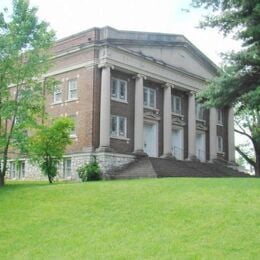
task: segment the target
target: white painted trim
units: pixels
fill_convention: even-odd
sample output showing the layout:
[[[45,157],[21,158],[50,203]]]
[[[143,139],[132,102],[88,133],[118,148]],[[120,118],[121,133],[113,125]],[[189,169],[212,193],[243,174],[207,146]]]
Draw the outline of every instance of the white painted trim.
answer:
[[[181,130],[181,150],[182,148],[181,160],[184,160],[184,127],[179,126],[175,125],[173,126],[172,127],[172,134],[173,136],[173,130]],[[171,145],[172,143],[172,136],[171,137]]]
[[[158,141],[159,137],[158,126],[158,122],[156,121],[144,119],[144,126],[146,123],[152,125],[150,124],[155,125],[155,133],[156,131],[155,136],[156,136],[155,145],[155,152],[156,156],[154,157],[158,157],[159,156],[158,153],[159,155],[158,148],[158,143],[159,145]]]
[[[43,78],[52,76],[68,72],[74,70],[82,68],[86,68],[93,67],[97,66],[98,64],[97,60],[93,60],[95,61],[92,61],[81,63],[71,66],[66,67],[62,69],[52,71],[43,75]]]

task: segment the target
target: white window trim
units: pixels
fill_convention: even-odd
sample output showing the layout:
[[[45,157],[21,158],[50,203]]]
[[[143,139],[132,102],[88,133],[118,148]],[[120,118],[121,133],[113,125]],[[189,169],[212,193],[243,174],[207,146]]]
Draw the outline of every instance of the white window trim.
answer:
[[[116,133],[112,133],[111,128],[112,128],[112,124],[110,127],[110,137],[113,138],[124,140],[130,140],[127,137],[127,118],[123,116],[113,115],[111,115],[111,120],[110,125],[112,121],[113,116],[114,117],[116,118]],[[120,118],[124,118],[124,128],[125,126],[124,132],[124,136],[120,135],[119,136],[120,129],[119,131],[120,123]]]
[[[196,120],[200,121],[205,122],[204,115],[205,117],[205,110],[200,103],[196,103]],[[204,118],[200,118],[199,114],[200,115],[199,111],[200,113],[200,110],[204,111],[202,113],[202,117]]]
[[[123,103],[128,103],[128,96],[127,94],[128,90],[127,81],[125,80],[120,79],[116,78],[112,78],[111,95],[111,100]],[[125,97],[124,99],[120,98],[120,82],[124,82],[125,86]],[[113,80],[117,81],[116,82],[116,97],[114,97],[112,96],[113,84]]]
[[[156,102],[156,89],[154,89],[149,87],[145,87],[143,88],[145,91],[145,88],[148,92],[148,105],[144,105],[144,108],[156,110],[157,105]],[[154,107],[150,106],[150,91],[153,91],[154,93]]]
[[[172,100],[172,113],[176,115],[180,115],[181,117],[182,113],[182,99],[181,97],[176,95],[172,95],[171,99],[172,98],[171,102]],[[176,99],[179,99],[180,103],[180,112],[176,112]]]
[[[53,104],[58,104],[62,103],[62,91],[61,86],[57,85],[59,86],[55,86],[53,92]],[[56,100],[57,90],[56,92],[57,88],[60,90],[58,93],[61,94],[61,100]]]
[[[73,79],[69,79],[68,82],[68,92],[67,101],[71,101],[78,100],[78,93],[77,79],[75,78]],[[75,89],[72,90],[76,90],[77,96],[77,97],[73,97],[72,99],[71,94],[71,87],[70,82],[73,82],[71,81],[75,81],[75,87],[76,85]]]
[[[174,129],[175,130],[180,130],[181,132],[181,148],[180,146],[181,152],[181,159],[179,160],[184,160],[184,128],[179,126],[175,126],[173,127],[172,128],[172,133]],[[174,151],[172,151],[172,155],[174,155]],[[172,140],[171,141],[172,143]]]
[[[70,157],[67,157],[63,158],[63,177],[67,179],[71,179],[72,175],[72,158]],[[69,159],[70,161],[70,173],[71,174],[67,175],[67,168],[68,170],[67,166],[67,163],[66,163]]]
[[[224,154],[224,148],[223,137],[221,136],[217,136],[217,153],[222,154]],[[219,149],[219,140],[221,140],[220,145],[221,143],[221,149]]]
[[[224,115],[223,114],[223,110],[222,109],[218,109],[217,112],[217,125],[222,126],[223,126],[223,119]],[[219,118],[219,112],[221,115],[220,121]]]
[[[77,115],[76,114],[72,114],[67,116],[72,119],[74,123],[74,130],[73,128],[74,131],[69,134],[70,138],[77,138]]]
[[[159,131],[159,126],[158,122],[156,122],[152,120],[147,119],[149,120],[144,120],[144,124],[147,124],[155,126],[155,133],[156,137],[155,144],[155,158],[158,157],[159,151],[159,137],[158,135],[159,133],[158,129]],[[142,145],[144,146],[144,144]],[[142,148],[144,149],[144,147]]]

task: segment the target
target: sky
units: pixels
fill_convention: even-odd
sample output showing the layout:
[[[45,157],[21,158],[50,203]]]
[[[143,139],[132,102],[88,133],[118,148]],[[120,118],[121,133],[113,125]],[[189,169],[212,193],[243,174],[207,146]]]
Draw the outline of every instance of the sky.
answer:
[[[55,30],[58,39],[87,29],[93,27],[111,26],[117,29],[168,33],[179,34],[183,34],[197,47],[214,62],[219,65],[222,63],[218,53],[239,49],[239,43],[230,39],[223,39],[222,35],[215,30],[210,29],[204,30],[196,28],[202,15],[206,12],[203,10],[190,8],[190,4],[191,0],[30,0],[31,5],[38,7],[38,15],[41,19],[50,23],[51,28]],[[12,0],[0,0],[0,11],[5,7],[10,7]],[[190,9],[190,12],[183,11],[183,9]]]
[[[214,62],[219,66],[221,63],[220,53],[239,49],[240,43],[234,40],[225,38],[216,30],[209,29],[203,30],[197,28],[199,22],[209,10],[195,9],[190,7],[191,0],[30,0],[31,6],[35,6],[39,9],[37,14],[41,20],[45,20],[56,33],[57,39],[59,39],[84,30],[94,27],[110,26],[122,30],[130,30],[167,33],[182,34]],[[5,7],[11,7],[12,0],[0,0],[0,12]],[[243,138],[236,136],[236,142],[240,143],[244,142]],[[183,11],[188,8],[190,12]]]

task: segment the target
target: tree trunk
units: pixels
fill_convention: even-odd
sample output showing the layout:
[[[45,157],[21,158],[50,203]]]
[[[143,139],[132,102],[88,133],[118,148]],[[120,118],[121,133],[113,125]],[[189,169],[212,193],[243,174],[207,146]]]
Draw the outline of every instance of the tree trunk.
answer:
[[[52,181],[52,176],[50,175],[48,175],[48,179],[50,184],[52,184],[53,180]]]
[[[260,154],[258,153],[256,153],[256,163],[254,169],[255,167],[255,176],[260,177]]]
[[[4,186],[5,182],[5,176],[2,174],[0,174],[0,187]]]

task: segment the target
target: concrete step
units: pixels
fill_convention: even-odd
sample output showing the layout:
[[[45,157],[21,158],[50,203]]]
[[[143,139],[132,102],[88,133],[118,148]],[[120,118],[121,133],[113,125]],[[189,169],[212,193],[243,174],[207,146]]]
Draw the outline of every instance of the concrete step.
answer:
[[[115,169],[106,175],[111,179],[121,179],[144,178],[167,177],[247,177],[250,176],[230,168],[223,164],[217,163],[204,163],[197,161],[181,161],[169,158],[165,159],[161,158],[155,158],[143,157],[119,169]]]

